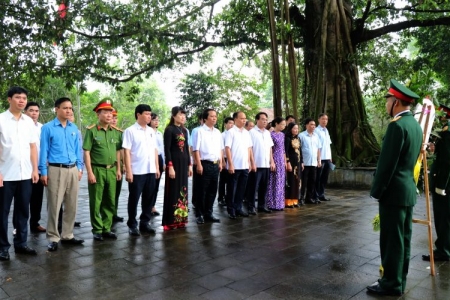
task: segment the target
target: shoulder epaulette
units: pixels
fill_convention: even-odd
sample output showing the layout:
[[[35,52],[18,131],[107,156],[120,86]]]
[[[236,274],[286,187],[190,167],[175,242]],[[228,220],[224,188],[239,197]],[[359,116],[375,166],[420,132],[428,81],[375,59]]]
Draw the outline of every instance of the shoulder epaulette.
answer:
[[[402,116],[398,116],[394,118],[389,122],[395,122],[402,118]]]
[[[110,127],[117,130],[121,132],[123,132],[123,130],[113,125],[110,125]]]
[[[448,131],[449,126],[448,125],[444,127],[443,126],[442,132],[447,131]]]
[[[87,129],[91,129],[95,127],[97,125],[95,124],[92,125],[87,127]]]

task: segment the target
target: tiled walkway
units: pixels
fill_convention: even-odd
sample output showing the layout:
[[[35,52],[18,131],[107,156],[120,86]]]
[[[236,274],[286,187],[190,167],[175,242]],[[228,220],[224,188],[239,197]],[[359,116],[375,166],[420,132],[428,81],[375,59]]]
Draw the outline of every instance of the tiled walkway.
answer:
[[[154,218],[153,225],[157,230],[156,235],[136,237],[129,237],[125,222],[117,224],[114,229],[118,235],[118,241],[93,242],[89,220],[86,180],[83,177],[79,200],[79,208],[77,220],[82,222],[82,228],[75,228],[75,236],[86,240],[84,246],[60,246],[57,252],[52,253],[46,252],[47,241],[44,234],[30,234],[29,245],[37,249],[38,255],[34,257],[16,256],[12,247],[10,262],[0,262],[0,299],[234,299],[371,299],[376,298],[366,293],[365,287],[377,280],[380,261],[378,241],[378,233],[372,231],[371,221],[377,212],[378,204],[368,197],[368,191],[338,190],[329,190],[328,196],[332,198],[331,202],[278,212],[233,220],[228,219],[225,209],[217,207],[215,214],[221,218],[221,224],[196,225],[191,211],[189,224],[186,229],[164,232],[160,226],[161,216]],[[450,299],[450,263],[437,263],[437,277],[429,276],[429,263],[421,261],[421,255],[428,253],[426,226],[414,224],[413,229],[413,241],[411,261],[406,293],[401,299]],[[127,184],[124,183],[120,206],[120,215],[126,217]],[[420,198],[415,210],[415,218],[425,218],[424,198]],[[162,192],[160,192],[157,207],[162,212]],[[42,219],[47,219],[45,212]]]

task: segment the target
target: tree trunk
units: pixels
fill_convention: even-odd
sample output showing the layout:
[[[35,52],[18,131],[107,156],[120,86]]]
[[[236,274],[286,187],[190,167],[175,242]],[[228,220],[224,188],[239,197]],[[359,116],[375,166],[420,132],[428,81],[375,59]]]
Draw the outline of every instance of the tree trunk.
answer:
[[[316,119],[320,113],[326,113],[329,118],[328,127],[332,141],[333,159],[340,166],[356,166],[369,165],[376,162],[379,151],[379,146],[367,121],[367,117],[359,82],[358,68],[353,60],[355,50],[352,45],[350,35],[351,25],[351,2],[347,0],[307,0],[305,8],[306,24],[304,33],[305,45],[304,51],[305,55],[305,81],[306,91],[303,117],[310,116]]]
[[[281,99],[282,99],[281,92],[281,85],[280,74],[279,59],[277,37],[276,32],[276,28],[274,8],[274,0],[267,0],[268,8],[269,22],[271,45],[272,67],[273,94],[273,98],[274,116],[282,116],[282,112]]]

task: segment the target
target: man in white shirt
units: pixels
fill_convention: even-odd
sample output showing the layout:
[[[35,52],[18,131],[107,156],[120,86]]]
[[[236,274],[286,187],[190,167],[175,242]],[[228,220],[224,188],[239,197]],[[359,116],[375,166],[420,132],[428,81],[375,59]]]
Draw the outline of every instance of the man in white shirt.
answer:
[[[320,201],[330,201],[330,199],[325,197],[325,189],[328,179],[329,173],[331,169],[332,160],[331,151],[331,140],[329,132],[326,127],[328,123],[328,117],[325,113],[321,113],[318,118],[319,126],[316,127],[315,132],[320,137],[322,146],[320,153],[321,153],[321,167],[317,167],[316,188],[316,195],[315,199],[317,199]]]
[[[244,127],[246,120],[246,115],[242,112],[237,112],[233,114],[235,126],[228,131],[225,142],[225,150],[228,162],[227,163],[228,171],[230,175],[227,191],[227,208],[230,219],[236,219],[236,216],[248,217],[250,215],[242,210],[242,204],[247,182],[249,170],[256,170],[253,159],[252,148],[252,143],[250,135]]]
[[[37,255],[36,251],[27,245],[29,207],[32,189],[32,184],[38,181],[39,177],[37,165],[37,148],[36,148],[37,136],[32,119],[22,113],[27,103],[27,92],[24,88],[18,87],[13,87],[8,90],[7,97],[9,104],[9,109],[0,114],[0,209],[1,213],[0,224],[0,260],[5,261],[10,259],[9,252],[10,244],[8,240],[8,218],[13,198],[14,200],[14,209],[16,233],[14,240],[15,253],[20,254]]]
[[[300,133],[299,136],[301,141],[304,166],[302,174],[301,197],[301,204],[304,198],[305,203],[315,204],[319,204],[321,200],[315,200],[315,184],[317,168],[321,166],[320,151],[321,145],[321,141],[317,133],[314,132],[315,128],[315,121],[311,118],[307,118],[305,121],[306,130]]]
[[[159,130],[158,132],[159,122],[159,118],[157,114],[153,113],[152,114],[151,121],[149,125],[155,131],[158,153],[158,161],[159,167],[160,177],[156,179],[154,192],[152,196],[152,210],[151,215],[154,216],[158,216],[161,214],[156,210],[155,206],[159,189],[160,182],[162,174],[163,173],[165,168],[164,155],[164,150],[163,135]]]
[[[45,228],[39,224],[41,217],[41,213],[43,198],[44,187],[39,179],[37,182],[32,185],[32,191],[30,203],[30,218],[29,223],[30,231],[34,233],[39,233],[46,232],[46,228]],[[25,108],[24,113],[32,119],[34,123],[37,136],[36,146],[37,150],[37,159],[39,159],[40,142],[40,138],[42,125],[38,120],[40,113],[40,107],[38,103],[34,102],[28,102]]]
[[[227,168],[227,160],[225,150],[223,152],[222,169],[220,173],[219,179],[218,198],[218,204],[221,206],[226,206],[226,188],[228,181],[229,176]],[[225,141],[228,130],[232,128],[234,125],[234,121],[232,117],[227,117],[224,119],[224,123],[222,135],[223,144],[225,145]]]
[[[274,144],[269,131],[266,128],[268,121],[268,115],[264,112],[260,112],[255,116],[256,126],[249,131],[252,141],[252,150],[256,168],[256,172],[250,172],[247,185],[248,195],[248,213],[252,215],[256,215],[255,205],[256,197],[257,195],[258,207],[258,212],[271,213],[271,210],[267,209],[266,204],[266,195],[269,177],[269,170],[274,171],[275,169],[275,164],[273,160],[272,149]]]
[[[156,231],[150,226],[151,214],[152,193],[155,188],[155,181],[159,176],[158,152],[155,131],[147,125],[151,120],[151,106],[144,104],[139,104],[135,109],[135,113],[136,123],[127,128],[123,135],[123,145],[125,156],[126,180],[129,184],[128,215],[129,218],[127,224],[129,228],[129,234],[132,236],[140,236],[141,232],[152,233]],[[142,194],[141,206],[142,210],[140,217],[139,229],[138,230],[136,218],[138,201]]]
[[[205,109],[201,116],[204,124],[193,137],[192,145],[193,149],[193,153],[196,169],[194,172],[195,179],[198,185],[198,191],[195,209],[197,224],[203,224],[205,221],[219,223],[221,220],[213,216],[213,205],[217,194],[218,180],[219,173],[222,168],[222,163],[223,143],[222,136],[219,130],[213,126],[217,123],[217,112],[213,109]]]
[[[189,131],[186,127],[186,129],[188,132],[188,140],[189,148],[191,155],[192,155],[193,151],[193,146],[192,142],[197,134],[197,131],[203,126],[203,122],[202,115],[201,113],[197,115],[197,120],[199,125],[193,129],[191,133],[189,133]],[[191,200],[192,208],[195,209],[197,198],[198,200],[198,192],[199,194],[198,185],[199,187],[197,180],[196,181],[196,176],[192,176],[192,193]],[[193,165],[193,170],[196,170],[196,166],[195,163],[196,163],[192,156],[191,156],[191,162]],[[193,175],[197,172],[194,171]]]

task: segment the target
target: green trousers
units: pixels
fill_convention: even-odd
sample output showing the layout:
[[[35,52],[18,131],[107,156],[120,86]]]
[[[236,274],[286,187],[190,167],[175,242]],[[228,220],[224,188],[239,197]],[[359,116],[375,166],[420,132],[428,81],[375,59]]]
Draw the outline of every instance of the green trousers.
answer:
[[[112,220],[115,210],[116,178],[116,167],[109,169],[96,166],[91,166],[96,179],[96,184],[88,184],[89,199],[90,207],[90,216],[92,228],[93,233],[111,232]]]
[[[433,187],[432,193],[434,220],[437,237],[435,244],[436,248],[434,252],[436,256],[450,258],[450,193],[449,188],[446,192],[448,195],[444,196],[436,194]]]
[[[409,266],[411,243],[413,206],[403,207],[405,206],[394,206],[386,205],[379,203],[380,227],[380,249],[382,265],[384,269],[384,274],[380,281],[380,286],[387,290],[401,292],[405,292],[407,274]]]

